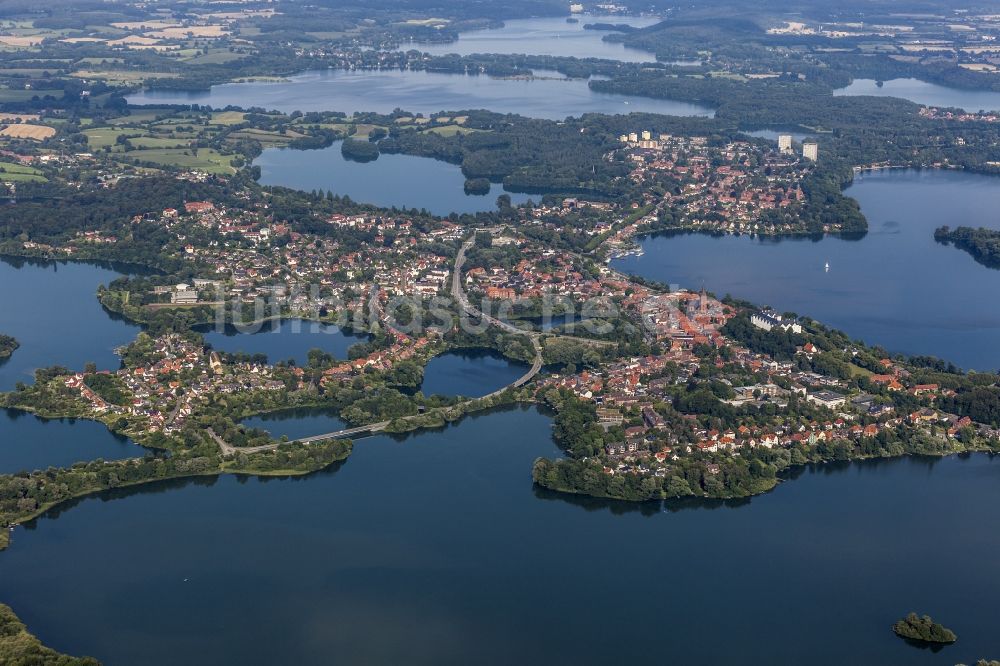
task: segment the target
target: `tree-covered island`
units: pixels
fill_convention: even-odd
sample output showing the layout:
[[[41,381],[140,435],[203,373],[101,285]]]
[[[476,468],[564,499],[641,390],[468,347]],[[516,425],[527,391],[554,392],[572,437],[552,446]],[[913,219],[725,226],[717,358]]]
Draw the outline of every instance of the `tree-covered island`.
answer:
[[[12,336],[0,334],[0,361],[7,359],[14,353],[19,346],[19,342]]]
[[[935,622],[928,615],[920,616],[911,612],[904,618],[893,624],[892,629],[900,637],[920,643],[931,644],[948,644],[953,643],[958,639],[954,632],[940,624]]]

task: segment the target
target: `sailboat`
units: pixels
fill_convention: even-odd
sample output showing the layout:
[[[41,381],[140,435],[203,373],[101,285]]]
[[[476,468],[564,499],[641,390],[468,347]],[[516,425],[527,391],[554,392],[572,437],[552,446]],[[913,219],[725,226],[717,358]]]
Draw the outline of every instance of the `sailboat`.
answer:
[[[829,262],[826,262],[825,265],[825,272],[829,272],[830,268],[830,266]]]

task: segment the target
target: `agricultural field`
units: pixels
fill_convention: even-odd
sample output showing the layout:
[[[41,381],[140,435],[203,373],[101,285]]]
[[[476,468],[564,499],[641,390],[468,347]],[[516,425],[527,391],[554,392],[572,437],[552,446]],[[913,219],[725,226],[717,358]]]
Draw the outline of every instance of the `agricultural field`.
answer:
[[[222,111],[213,113],[209,122],[213,125],[220,125],[225,126],[236,125],[244,122],[245,117],[245,113],[237,111]]]
[[[110,84],[131,85],[141,84],[144,81],[153,79],[174,78],[179,76],[177,73],[165,72],[129,71],[115,70],[77,70],[70,75],[77,78],[92,80],[91,79],[103,80]]]
[[[0,103],[13,102],[22,102],[30,100],[35,97],[42,98],[46,96],[50,96],[57,99],[63,96],[63,90],[40,90],[12,88],[0,88]]]
[[[115,146],[119,137],[133,138],[143,136],[144,132],[138,129],[129,129],[113,127],[103,127],[84,130],[83,133],[87,137],[89,145],[91,149],[98,150],[107,147]]]
[[[140,149],[181,148],[185,148],[189,146],[191,139],[179,137],[155,137],[142,136],[129,139],[129,143],[135,148]]]
[[[0,182],[45,182],[47,180],[38,169],[14,163],[4,162],[0,162]]]
[[[11,138],[20,138],[41,141],[53,136],[57,133],[54,128],[42,125],[22,124],[12,124],[0,131],[0,136]]]
[[[422,132],[436,134],[440,136],[448,137],[476,132],[480,130],[466,128],[455,124],[448,124],[450,125],[435,126],[421,130]]]
[[[0,123],[17,122],[31,122],[40,120],[40,115],[35,114],[0,113]]]
[[[236,173],[236,169],[232,166],[233,156],[229,155],[224,155],[213,149],[204,148],[196,149],[158,149],[129,151],[123,155],[129,159],[151,163],[163,166],[169,166],[193,170],[198,170],[213,174],[230,175]]]
[[[190,57],[183,57],[181,61],[191,65],[211,65],[224,64],[242,59],[247,56],[238,53],[234,53],[224,49],[210,51],[207,55],[198,51],[198,54]]]

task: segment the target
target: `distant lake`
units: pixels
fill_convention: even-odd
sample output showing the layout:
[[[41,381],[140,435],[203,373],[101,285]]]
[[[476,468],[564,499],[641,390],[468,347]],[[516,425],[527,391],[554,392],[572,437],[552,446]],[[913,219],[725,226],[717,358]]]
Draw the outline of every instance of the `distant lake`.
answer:
[[[776,143],[780,135],[790,135],[794,142],[800,143],[804,140],[811,137],[816,137],[817,133],[810,133],[799,131],[788,131],[769,129],[762,129],[764,130],[746,131],[741,132],[748,136],[770,140]]]
[[[0,391],[12,390],[17,382],[33,383],[35,369],[59,364],[78,371],[89,361],[95,362],[100,369],[118,369],[121,360],[112,352],[116,348],[133,340],[140,328],[111,315],[102,308],[96,297],[98,285],[110,283],[122,274],[114,270],[81,263],[49,263],[0,257],[0,333],[15,336],[21,345],[6,362],[0,362]]]
[[[816,318],[870,344],[880,344],[891,351],[938,356],[966,368],[997,370],[1000,360],[1000,271],[979,265],[966,252],[936,243],[932,232],[940,225],[1000,228],[1000,181],[994,177],[954,171],[893,171],[860,175],[845,193],[859,201],[871,229],[862,240],[845,240],[839,237],[782,239],[688,234],[648,238],[642,242],[645,255],[613,261],[614,268],[695,290],[703,285],[720,296],[727,294]]]
[[[476,398],[489,394],[513,382],[527,372],[529,365],[512,361],[493,351],[487,350],[462,350],[443,354],[435,357],[427,364],[420,390],[426,395],[461,396]]]
[[[858,96],[862,95],[899,97],[923,105],[941,107],[955,107],[970,112],[1000,110],[1000,92],[985,91],[951,88],[911,78],[886,80],[880,88],[874,79],[855,79],[849,86],[833,91],[834,96]]]
[[[513,409],[465,419],[453,426],[400,438],[376,435],[358,441],[349,460],[302,479],[262,479],[230,476],[171,482],[114,491],[64,506],[13,532],[11,547],[0,554],[0,596],[47,645],[72,654],[97,656],[106,666],[394,664],[705,664],[948,666],[999,653],[1000,571],[988,554],[1000,551],[1000,457],[983,454],[939,459],[918,458],[808,467],[773,492],[747,501],[626,504],[556,494],[532,488],[530,469],[535,457],[559,455],[551,439],[551,419],[532,409]],[[911,610],[929,614],[958,632],[959,642],[937,653],[912,647],[891,634],[890,624]]]
[[[199,329],[203,334],[207,343],[217,350],[231,353],[266,354],[270,363],[294,359],[298,365],[306,365],[309,351],[317,348],[329,353],[339,360],[346,360],[349,348],[354,344],[365,341],[368,337],[365,333],[348,333],[336,326],[297,319],[286,319],[280,321],[274,320],[261,324],[259,328],[250,326],[243,328],[227,326],[222,332],[213,327],[203,327]]]
[[[558,120],[587,113],[626,114],[632,112],[645,112],[671,115],[713,117],[715,112],[710,108],[684,102],[593,92],[585,79],[559,79],[530,80],[404,70],[351,71],[343,70],[315,70],[291,77],[281,82],[231,83],[213,86],[209,92],[145,91],[128,96],[129,104],[196,104],[222,108],[227,106],[256,107],[288,113],[295,111],[327,111],[392,113],[397,108],[416,113],[430,114],[445,111],[487,109],[495,112]]]
[[[615,24],[627,24],[640,29],[658,23],[663,19],[651,17],[574,15],[579,23],[568,23],[565,17],[505,20],[502,28],[462,32],[456,42],[444,44],[432,44],[413,42],[400,45],[403,50],[415,49],[432,55],[511,54],[539,55],[605,59],[632,62],[655,62],[655,55],[647,51],[625,47],[620,43],[606,42],[602,38],[609,34],[619,34],[601,30],[585,30],[583,25],[600,23]]]
[[[530,195],[505,192],[501,184],[493,184],[488,195],[467,195],[464,190],[465,179],[460,166],[429,158],[398,154],[381,154],[376,161],[360,163],[343,158],[340,141],[327,148],[303,151],[286,148],[268,148],[253,163],[261,168],[261,184],[278,185],[307,191],[320,190],[348,196],[355,201],[389,207],[425,209],[436,215],[443,215],[496,210],[496,200],[499,195],[507,193],[515,205],[527,201]],[[542,195],[535,195],[535,201],[540,200]]]
[[[78,462],[98,459],[113,460],[125,458],[142,457],[147,451],[123,437],[115,436],[103,423],[81,419],[43,419],[30,413],[7,409],[0,409],[0,474],[4,474],[56,467],[66,467]]]

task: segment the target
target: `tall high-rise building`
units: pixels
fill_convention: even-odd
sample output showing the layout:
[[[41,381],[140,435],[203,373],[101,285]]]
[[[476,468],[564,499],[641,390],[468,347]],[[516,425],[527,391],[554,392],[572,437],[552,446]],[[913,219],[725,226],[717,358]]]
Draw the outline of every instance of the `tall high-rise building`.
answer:
[[[807,141],[803,143],[803,157],[808,160],[813,161],[818,161],[818,144],[814,141]]]
[[[788,134],[782,134],[778,136],[778,144],[779,152],[784,154],[788,154],[793,151],[792,144],[792,136]]]

